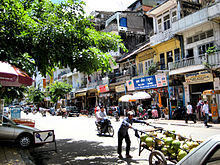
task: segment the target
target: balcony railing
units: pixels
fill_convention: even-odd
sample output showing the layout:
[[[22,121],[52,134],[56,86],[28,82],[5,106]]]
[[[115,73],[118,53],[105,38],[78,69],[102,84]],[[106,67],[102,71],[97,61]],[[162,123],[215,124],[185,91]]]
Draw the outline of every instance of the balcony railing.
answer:
[[[199,56],[187,58],[174,62],[172,62],[168,64],[169,70],[173,70],[185,67],[196,65],[203,65],[204,63],[208,63],[210,65],[215,67],[216,66],[220,65],[220,55],[217,51],[216,53],[210,54],[204,54]]]
[[[156,45],[163,42],[168,40],[172,38],[174,36],[171,30],[172,29],[168,29],[162,32],[158,32],[160,33],[154,34],[154,35],[150,37],[150,41],[152,46],[155,45]]]

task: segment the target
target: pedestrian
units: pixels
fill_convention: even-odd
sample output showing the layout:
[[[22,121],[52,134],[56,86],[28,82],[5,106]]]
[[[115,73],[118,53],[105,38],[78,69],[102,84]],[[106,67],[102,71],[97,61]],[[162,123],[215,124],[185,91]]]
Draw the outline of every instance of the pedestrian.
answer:
[[[187,108],[185,120],[185,123],[188,123],[189,118],[190,119],[195,123],[196,123],[196,121],[195,117],[193,113],[193,109],[191,104],[190,103],[189,101],[187,104]]]
[[[199,100],[196,107],[196,111],[197,119],[200,120],[201,120],[201,114],[202,100],[200,98]]]
[[[209,108],[208,101],[204,101],[203,109],[204,117],[205,115],[204,119],[204,123],[207,128],[209,127],[207,123],[208,123],[209,117]]]
[[[147,122],[139,120],[133,118],[134,113],[131,111],[130,111],[127,113],[128,117],[125,117],[118,131],[118,146],[117,151],[119,156],[118,156],[121,160],[123,157],[121,153],[122,153],[122,143],[123,139],[125,139],[126,145],[126,158],[132,158],[132,157],[129,152],[130,152],[130,147],[131,143],[130,138],[128,133],[128,129],[131,128],[132,128],[132,124],[135,123],[144,123],[148,125],[150,125]]]

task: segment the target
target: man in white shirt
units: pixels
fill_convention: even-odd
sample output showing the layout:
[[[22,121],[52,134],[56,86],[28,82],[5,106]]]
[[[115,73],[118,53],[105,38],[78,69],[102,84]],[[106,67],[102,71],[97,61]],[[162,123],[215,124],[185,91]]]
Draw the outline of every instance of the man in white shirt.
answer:
[[[207,123],[209,119],[209,106],[207,101],[204,101],[204,104],[202,109],[205,117],[204,122],[205,126],[208,128],[209,127]]]
[[[187,104],[187,107],[185,108],[187,108],[185,121],[187,124],[189,119],[191,119],[195,124],[196,122],[196,121],[195,117],[193,113],[193,109],[191,104],[190,103],[189,101]]]

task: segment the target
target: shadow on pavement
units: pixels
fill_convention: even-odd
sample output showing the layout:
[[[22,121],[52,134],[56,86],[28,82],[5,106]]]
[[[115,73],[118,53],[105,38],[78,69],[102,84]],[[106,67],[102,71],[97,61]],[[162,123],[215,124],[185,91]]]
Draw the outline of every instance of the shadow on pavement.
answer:
[[[65,164],[81,165],[96,164],[94,165],[101,164],[108,164],[106,165],[113,164],[139,164],[138,160],[128,159],[119,159],[117,156],[117,147],[109,146],[105,146],[99,145],[102,143],[90,141],[74,141],[71,139],[65,139],[63,140],[57,140],[57,153],[55,152],[47,152],[44,147],[40,148],[38,148],[35,150],[30,151],[31,157],[32,157],[32,161],[37,165],[58,164],[62,165]],[[44,152],[42,151],[45,150]]]

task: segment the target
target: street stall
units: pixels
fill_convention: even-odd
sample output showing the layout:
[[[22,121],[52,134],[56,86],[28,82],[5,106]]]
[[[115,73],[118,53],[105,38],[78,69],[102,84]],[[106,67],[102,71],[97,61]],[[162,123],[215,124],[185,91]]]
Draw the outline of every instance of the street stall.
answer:
[[[216,101],[216,92],[213,90],[204,90],[202,94],[203,100],[208,101],[210,112],[211,112],[210,115],[212,117],[212,121],[215,123],[218,122],[218,107]]]

